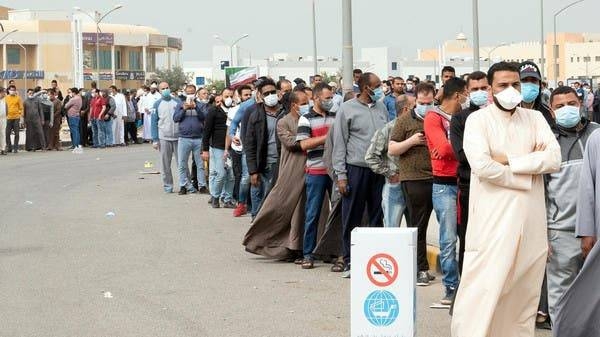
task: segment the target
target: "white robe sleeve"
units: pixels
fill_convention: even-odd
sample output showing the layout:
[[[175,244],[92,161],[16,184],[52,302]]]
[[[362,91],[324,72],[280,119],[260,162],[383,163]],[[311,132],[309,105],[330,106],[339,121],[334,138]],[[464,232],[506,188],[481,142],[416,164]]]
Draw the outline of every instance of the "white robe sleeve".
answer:
[[[557,141],[555,136],[547,123],[540,113],[534,113],[534,119],[537,142],[546,145],[545,151],[539,151],[533,152],[523,155],[508,156],[509,166],[512,172],[518,174],[530,174],[535,175],[558,172],[560,168],[561,158],[561,153],[560,146]]]
[[[575,232],[577,237],[592,236],[596,236],[597,232],[596,227],[596,218],[600,215],[595,213],[596,205],[600,201],[596,199],[596,184],[598,183],[595,178],[598,160],[598,149],[600,146],[600,131],[597,130],[592,133],[588,140],[585,151],[583,164],[580,175],[580,180],[579,184],[577,205],[576,228]]]
[[[532,176],[527,174],[516,174],[507,166],[501,164],[493,160],[490,153],[490,146],[487,137],[486,126],[477,115],[472,115],[467,120],[464,135],[463,148],[471,167],[472,174],[480,179],[501,187],[519,190],[530,190],[532,187]]]

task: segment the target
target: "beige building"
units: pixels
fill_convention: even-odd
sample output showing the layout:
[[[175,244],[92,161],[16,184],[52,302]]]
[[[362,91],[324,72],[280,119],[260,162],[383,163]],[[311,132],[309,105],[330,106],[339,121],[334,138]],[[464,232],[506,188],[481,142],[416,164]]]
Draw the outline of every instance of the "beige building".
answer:
[[[180,65],[181,39],[162,34],[156,29],[144,26],[101,23],[100,28],[101,33],[97,34],[95,22],[82,13],[74,13],[54,11],[14,10],[0,6],[0,22],[5,30],[0,35],[2,45],[0,78],[6,87],[8,80],[15,80],[17,87],[26,88],[38,85],[47,88],[52,80],[57,80],[61,88],[90,86],[91,80],[96,80],[101,88],[114,84],[121,88],[136,88],[150,78],[157,69]],[[99,41],[97,53],[96,36]]]

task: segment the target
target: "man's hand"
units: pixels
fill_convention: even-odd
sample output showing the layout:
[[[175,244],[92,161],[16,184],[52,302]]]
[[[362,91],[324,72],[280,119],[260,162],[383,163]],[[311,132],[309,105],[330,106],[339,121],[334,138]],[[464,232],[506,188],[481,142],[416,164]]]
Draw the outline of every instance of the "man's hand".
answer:
[[[442,159],[442,155],[441,157],[436,149],[435,148],[430,152],[432,160],[433,159],[440,160]]]
[[[400,182],[399,175],[400,174],[395,174],[389,178],[388,179],[388,183],[391,184],[398,184]]]
[[[160,150],[160,143],[158,142],[154,142],[153,141],[152,146],[155,150]]]
[[[581,238],[581,244],[582,254],[584,259],[588,256],[590,252],[596,243],[597,238],[594,236],[586,236]]]
[[[229,157],[230,155],[228,150],[225,150],[223,154],[223,160],[226,161]]]
[[[234,136],[232,139],[233,144],[235,144],[237,146],[241,146],[241,141],[239,137],[238,136]]]
[[[251,175],[251,185],[255,187],[258,187],[260,184],[260,177],[258,173],[255,173]]]
[[[184,109],[187,110],[191,109],[195,109],[196,105],[193,101],[186,101],[183,106],[184,106]]]
[[[337,182],[337,186],[339,191],[342,196],[346,196],[348,195],[350,191],[349,192],[348,184],[347,180],[338,180]]]
[[[421,133],[420,132],[415,134],[409,138],[410,142],[412,145],[413,146],[426,145],[426,141],[425,136]]]
[[[495,154],[497,155],[492,155],[492,159],[497,162],[503,165],[507,165],[509,164],[508,159],[506,155],[507,154]]]
[[[208,161],[209,159],[209,152],[207,151],[203,151],[201,156],[203,160],[204,161]]]
[[[546,145],[542,143],[540,144],[536,144],[536,145],[533,152],[544,151],[546,149]]]

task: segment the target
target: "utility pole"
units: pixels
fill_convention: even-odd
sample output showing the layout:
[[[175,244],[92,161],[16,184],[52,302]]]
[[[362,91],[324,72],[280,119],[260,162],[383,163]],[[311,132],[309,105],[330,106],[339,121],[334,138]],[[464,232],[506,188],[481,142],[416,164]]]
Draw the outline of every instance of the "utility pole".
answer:
[[[474,61],[473,66],[473,71],[480,71],[480,58],[479,33],[478,10],[478,0],[473,0],[473,6],[472,4],[473,14],[473,57]]]
[[[346,93],[353,90],[353,55],[352,32],[352,13],[351,4],[352,0],[342,0],[342,13],[343,35],[342,57],[343,67],[342,71],[343,81],[343,92]]]

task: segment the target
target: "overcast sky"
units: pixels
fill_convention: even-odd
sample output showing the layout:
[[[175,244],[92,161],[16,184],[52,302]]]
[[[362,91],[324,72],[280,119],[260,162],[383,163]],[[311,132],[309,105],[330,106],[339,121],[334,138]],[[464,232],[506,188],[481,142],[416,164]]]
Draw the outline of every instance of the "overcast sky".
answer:
[[[213,38],[216,33],[229,42],[246,33],[251,36],[240,43],[243,57],[250,49],[254,58],[265,58],[276,52],[286,52],[303,55],[312,55],[311,0],[238,0],[218,1],[196,0],[158,1],[127,0],[103,1],[82,0],[76,1],[57,1],[22,0],[7,2],[3,1],[3,5],[17,8],[70,10],[74,6],[92,10],[97,9],[103,12],[120,2],[124,7],[108,16],[107,22],[145,25],[155,27],[163,33],[183,38],[183,61],[199,61],[210,60],[212,45],[220,43]],[[353,37],[355,53],[364,47],[396,46],[402,48],[403,57],[415,57],[417,48],[435,47],[441,42],[453,38],[462,30],[471,41],[472,35],[472,0],[467,0],[353,0]],[[479,0],[480,45],[493,45],[505,42],[540,40],[540,0]],[[342,27],[341,18],[341,0],[316,0],[318,52],[319,56],[341,56]],[[557,31],[600,33],[600,0],[586,0],[563,12],[558,18]],[[553,14],[573,0],[544,0],[544,20],[546,34],[553,31]]]

